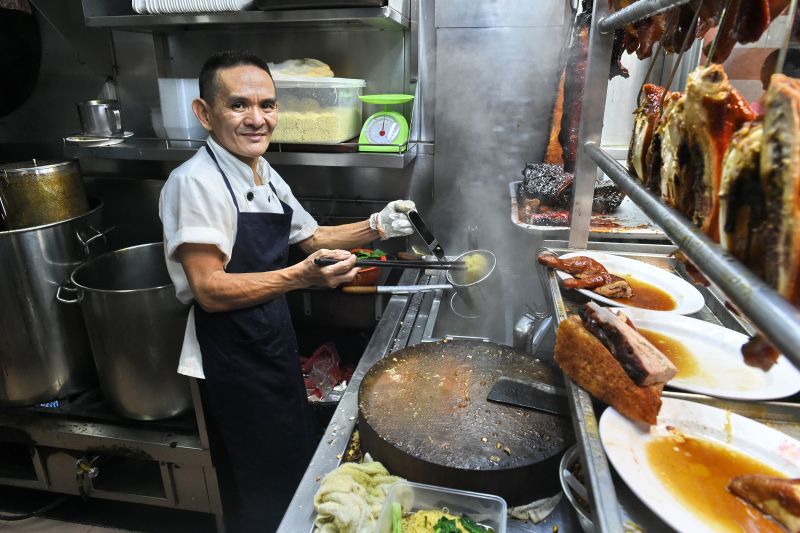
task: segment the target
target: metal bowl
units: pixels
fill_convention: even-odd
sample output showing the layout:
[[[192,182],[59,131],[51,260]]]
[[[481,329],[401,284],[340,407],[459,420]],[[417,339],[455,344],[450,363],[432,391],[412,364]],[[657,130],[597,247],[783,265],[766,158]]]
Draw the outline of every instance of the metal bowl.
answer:
[[[589,515],[582,509],[565,477],[565,471],[579,459],[576,445],[572,445],[564,454],[559,465],[559,477],[562,488],[568,500],[578,516],[579,523],[584,533],[595,533],[595,529]]]

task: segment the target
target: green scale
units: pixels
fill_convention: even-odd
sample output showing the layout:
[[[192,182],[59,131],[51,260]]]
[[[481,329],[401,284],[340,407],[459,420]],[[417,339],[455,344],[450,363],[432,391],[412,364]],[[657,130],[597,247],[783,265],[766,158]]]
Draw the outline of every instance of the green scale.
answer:
[[[360,95],[359,97],[364,103],[382,105],[385,109],[368,117],[362,128],[359,140],[359,151],[366,152],[402,152],[406,150],[409,136],[409,126],[404,116],[400,113],[388,110],[390,105],[404,104],[414,99],[414,95],[396,94]]]

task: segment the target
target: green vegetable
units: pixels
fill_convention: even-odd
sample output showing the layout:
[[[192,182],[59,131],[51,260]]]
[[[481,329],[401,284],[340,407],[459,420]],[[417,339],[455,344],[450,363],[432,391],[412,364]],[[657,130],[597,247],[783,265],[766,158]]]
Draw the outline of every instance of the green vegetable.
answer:
[[[492,529],[481,526],[468,516],[464,514],[460,519],[460,525],[470,533],[488,533],[492,532]]]
[[[387,254],[383,250],[377,249],[371,251],[367,250],[360,249],[356,251],[355,250],[354,255],[356,255],[357,259],[379,259]]]
[[[399,502],[392,502],[391,506],[392,508],[392,533],[402,533],[402,524],[401,526],[402,518],[402,508]]]
[[[454,520],[448,519],[445,517],[441,517],[439,521],[434,525],[434,533],[460,533]]]

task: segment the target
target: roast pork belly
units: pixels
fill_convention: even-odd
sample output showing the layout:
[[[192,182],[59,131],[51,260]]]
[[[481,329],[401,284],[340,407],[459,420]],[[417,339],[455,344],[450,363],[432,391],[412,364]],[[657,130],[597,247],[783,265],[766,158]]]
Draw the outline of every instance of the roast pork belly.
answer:
[[[688,77],[686,100],[684,105],[685,147],[679,147],[679,172],[682,176],[682,187],[690,187],[692,194],[692,206],[682,206],[695,224],[712,239],[719,241],[719,192],[723,158],[732,136],[744,123],[755,119],[756,115],[742,96],[730,83],[721,64],[696,68]]]
[[[755,475],[744,475],[733,478],[728,485],[728,490],[773,518],[781,524],[791,533],[800,533],[800,479],[786,479],[753,474]]]
[[[626,372],[637,385],[650,385],[658,383],[666,383],[677,374],[677,368],[653,345],[623,320],[609,310],[591,302],[584,305],[580,312],[581,319],[584,325],[594,336],[598,338],[620,363]]]
[[[720,189],[720,244],[758,276],[763,278],[765,251],[761,235],[768,230],[766,217],[768,213],[764,192],[760,178],[760,161],[763,139],[763,125],[759,120],[746,124],[734,134],[724,158]]]
[[[644,84],[641,103],[634,114],[634,127],[629,148],[628,159],[629,168],[642,183],[647,183],[647,177],[645,171],[647,154],[661,111],[661,102],[664,92],[664,88],[651,84]]]

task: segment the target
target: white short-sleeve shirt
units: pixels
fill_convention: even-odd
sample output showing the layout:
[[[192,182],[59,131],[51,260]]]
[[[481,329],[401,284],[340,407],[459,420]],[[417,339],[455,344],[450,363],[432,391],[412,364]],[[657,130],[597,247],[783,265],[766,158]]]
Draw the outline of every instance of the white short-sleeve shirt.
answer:
[[[179,301],[190,304],[194,299],[181,263],[173,257],[178,247],[185,243],[209,244],[217,246],[225,256],[225,266],[230,259],[237,232],[237,211],[225,182],[217,167],[205,148],[201,148],[194,156],[172,171],[161,192],[159,206],[159,213],[163,226],[166,264]],[[305,240],[313,235],[319,225],[297,201],[288,185],[263,157],[259,159],[257,168],[265,185],[255,186],[252,169],[209,137],[207,142],[227,176],[241,212],[283,213],[280,199],[293,209],[289,241],[290,245]],[[204,378],[200,349],[195,332],[193,308],[189,314],[179,363],[178,372],[191,377]],[[276,196],[269,184],[275,188]]]

